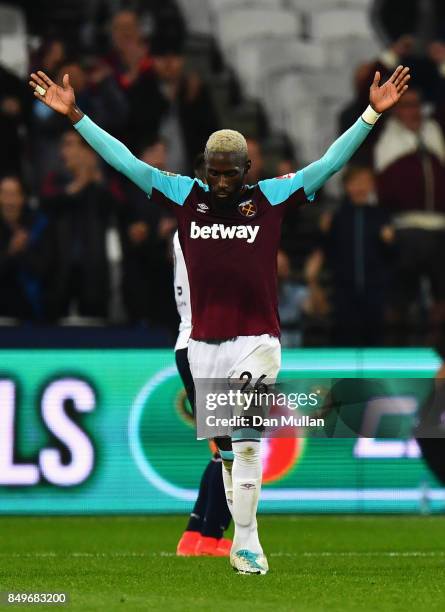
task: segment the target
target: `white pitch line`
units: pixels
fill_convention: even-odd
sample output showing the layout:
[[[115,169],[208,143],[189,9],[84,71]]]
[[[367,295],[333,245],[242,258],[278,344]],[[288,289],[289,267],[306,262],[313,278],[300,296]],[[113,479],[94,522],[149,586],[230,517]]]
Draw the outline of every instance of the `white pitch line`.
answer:
[[[344,551],[340,552],[328,551],[321,551],[317,552],[303,552],[287,553],[283,552],[271,553],[270,556],[275,557],[335,557],[339,556],[344,557],[362,557],[360,556],[377,557],[381,556],[390,557],[441,557],[445,556],[445,551],[365,551]]]
[[[271,557],[289,557],[293,558],[302,557],[445,557],[445,551],[341,551],[337,552],[333,551],[323,551],[309,552],[304,551],[300,552],[272,552],[267,555]],[[176,557],[176,553],[169,551],[160,551],[158,552],[70,552],[65,553],[61,552],[42,552],[12,553],[0,552],[0,557],[27,558],[46,558],[69,557],[92,558],[142,558],[165,557]]]
[[[1,552],[0,557],[15,557],[38,558],[43,557],[49,558],[66,557],[99,558],[105,558],[109,557],[114,558],[141,558],[143,557],[176,556],[176,554],[172,552],[165,552],[164,551],[151,553],[137,552],[39,552],[9,553]]]

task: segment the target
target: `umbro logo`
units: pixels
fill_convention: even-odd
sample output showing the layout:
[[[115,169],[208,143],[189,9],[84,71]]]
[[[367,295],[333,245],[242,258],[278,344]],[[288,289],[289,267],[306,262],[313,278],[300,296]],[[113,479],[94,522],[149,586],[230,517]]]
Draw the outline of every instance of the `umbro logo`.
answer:
[[[206,213],[209,208],[209,206],[204,203],[198,203],[197,206],[197,211],[202,213]]]
[[[247,482],[245,483],[243,483],[239,486],[242,488],[248,490],[255,488],[256,488],[255,484]]]

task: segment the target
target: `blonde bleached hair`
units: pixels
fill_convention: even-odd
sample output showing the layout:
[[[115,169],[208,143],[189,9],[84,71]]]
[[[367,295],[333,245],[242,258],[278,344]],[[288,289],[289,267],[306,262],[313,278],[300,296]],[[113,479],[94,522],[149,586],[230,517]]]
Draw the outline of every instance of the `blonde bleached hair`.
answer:
[[[247,157],[248,153],[246,138],[238,131],[227,129],[222,129],[211,134],[206,144],[205,151],[205,157],[207,158],[210,153],[235,153]]]

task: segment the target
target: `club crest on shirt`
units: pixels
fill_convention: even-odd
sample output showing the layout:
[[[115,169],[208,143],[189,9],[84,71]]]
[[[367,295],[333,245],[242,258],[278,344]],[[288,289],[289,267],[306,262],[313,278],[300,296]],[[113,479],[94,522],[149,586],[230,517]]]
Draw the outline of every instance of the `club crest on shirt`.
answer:
[[[252,218],[253,217],[257,214],[257,207],[255,203],[254,204],[252,200],[248,200],[243,202],[238,205],[238,209],[241,214],[246,217]]]
[[[203,203],[198,203],[197,206],[197,212],[205,213],[209,210],[209,206],[207,204]]]

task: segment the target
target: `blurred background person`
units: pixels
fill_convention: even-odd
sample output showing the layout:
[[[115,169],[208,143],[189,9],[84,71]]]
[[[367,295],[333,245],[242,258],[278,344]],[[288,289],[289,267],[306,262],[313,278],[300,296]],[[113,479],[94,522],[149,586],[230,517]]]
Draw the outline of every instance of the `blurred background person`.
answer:
[[[102,182],[103,177],[96,154],[84,143],[75,131],[70,130],[63,135],[60,144],[60,154],[63,162],[64,172],[53,176],[47,182],[45,189],[45,198],[41,204],[49,219],[48,238],[50,247],[46,283],[47,312],[50,320],[55,321],[70,315],[77,315],[90,318],[106,319],[108,312],[109,286],[109,266],[106,247],[106,236],[114,206],[114,201],[109,191]]]
[[[42,279],[45,269],[44,242],[47,238],[45,233],[47,221],[42,213],[32,211],[27,203],[25,190],[22,181],[17,176],[5,176],[0,181],[0,317],[22,320],[42,320],[43,316]]]
[[[277,255],[278,300],[278,309],[280,318],[281,330],[281,345],[286,348],[299,347],[303,345],[303,339],[305,316],[317,312],[317,305],[316,298],[318,297],[313,294],[314,285],[305,283],[297,280],[291,266],[289,257],[281,248]]]
[[[124,187],[125,202],[120,207],[119,218],[123,258],[122,294],[129,321],[133,323],[141,323],[168,328],[171,333],[176,333],[177,316],[173,294],[171,290],[173,274],[173,263],[171,247],[171,238],[177,226],[176,219],[172,218],[171,214],[157,206],[153,206],[144,194],[132,184],[128,183]],[[162,170],[167,168],[167,146],[163,140],[157,140],[142,148],[140,159]]]
[[[400,62],[405,62],[410,65],[414,75],[412,84],[421,92],[424,99],[437,104],[441,77],[436,50],[436,45],[445,42],[445,4],[440,0],[375,0],[372,9],[373,22],[377,32],[388,47],[381,56],[383,63],[389,69]]]
[[[26,90],[25,83],[6,67],[0,64],[0,132],[2,136],[2,145],[0,149],[0,169],[3,174],[21,174],[24,169],[24,158],[26,147],[26,131],[29,125],[32,102]]]
[[[130,95],[130,115],[128,127],[128,134],[131,145],[139,148],[143,139],[153,140],[158,136],[165,141],[167,148],[167,166],[170,171],[180,173],[193,173],[192,160],[203,150],[209,134],[219,128],[219,119],[210,94],[204,82],[195,72],[188,72],[185,68],[185,57],[182,41],[158,36],[151,41],[151,52],[153,59],[153,67],[142,76],[133,86]]]
[[[394,240],[394,232],[391,226],[388,213],[377,202],[375,176],[369,167],[350,166],[344,173],[343,181],[345,194],[343,199],[335,212],[325,214],[322,221],[322,230],[324,235],[322,249],[312,255],[312,278],[317,278],[324,262],[332,274],[332,310],[333,330],[332,343],[336,346],[372,346],[384,343],[384,330],[385,308],[387,304],[389,285],[391,280],[392,244]]]
[[[125,95],[116,84],[111,71],[107,66],[103,65],[96,66],[88,71],[80,59],[71,59],[60,64],[57,74],[57,81],[61,82],[64,74],[68,73],[79,98],[88,115],[96,121],[100,121],[114,135],[119,135],[125,127],[128,117],[128,102]]]
[[[405,35],[415,36],[417,42],[416,52],[420,53],[424,51],[429,42],[445,35],[445,4],[440,0],[373,0],[372,13],[375,26],[383,39],[392,42]]]
[[[247,184],[252,185],[268,177],[265,170],[265,162],[262,147],[258,139],[251,137],[247,137],[246,139],[248,150],[248,156],[252,163],[247,175]]]
[[[120,91],[111,75],[110,69],[105,66],[97,66],[92,72],[88,72],[79,60],[73,59],[61,63],[56,70],[55,80],[60,83],[64,74],[68,73],[80,98],[90,117],[102,122],[112,134],[119,136],[125,126],[129,110],[125,95]],[[34,175],[38,178],[45,177],[48,173],[62,170],[59,153],[59,143],[61,136],[66,129],[66,122],[61,118],[47,112],[47,106],[34,99],[32,118],[32,138],[33,146],[32,152]],[[37,188],[42,184],[38,181]]]
[[[419,93],[414,90],[410,90],[397,109],[387,121],[375,148],[375,166],[378,173],[379,202],[393,215],[393,223],[397,233],[397,256],[392,299],[392,318],[395,325],[401,325],[401,335],[406,335],[406,327],[410,309],[421,302],[421,282],[427,281],[427,301],[432,300],[431,308],[427,304],[429,323],[438,333],[445,320],[445,279],[441,265],[445,254],[445,139],[437,121],[423,117]]]
[[[66,43],[62,38],[49,36],[41,40],[41,43],[37,49],[31,53],[30,60],[30,70],[44,70],[52,79],[56,77],[57,70],[61,64],[65,61],[67,54]]]
[[[128,9],[123,9],[115,13],[112,18],[110,26],[111,34],[111,43],[109,53],[103,57],[103,61],[109,66],[117,82],[121,89],[128,92],[141,76],[152,68],[152,59],[149,53],[148,46],[144,38],[138,14],[134,10]]]

